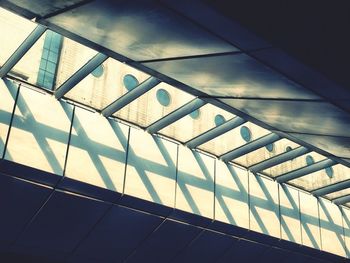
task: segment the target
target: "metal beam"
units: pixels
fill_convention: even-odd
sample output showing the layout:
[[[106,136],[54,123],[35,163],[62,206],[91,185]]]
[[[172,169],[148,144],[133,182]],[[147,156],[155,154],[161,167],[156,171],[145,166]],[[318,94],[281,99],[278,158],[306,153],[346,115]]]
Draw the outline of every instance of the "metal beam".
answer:
[[[336,164],[336,162],[330,159],[326,159],[321,161],[320,161],[311,165],[286,173],[277,177],[276,180],[277,182],[282,183],[301,177],[320,170]]]
[[[151,133],[155,133],[169,125],[196,110],[206,104],[206,102],[198,98],[196,98],[179,108],[165,116],[159,120],[155,122],[146,128],[147,131]]]
[[[271,133],[248,143],[244,145],[226,153],[221,156],[220,155],[220,159],[227,162],[237,158],[260,148],[276,141],[280,139],[280,136],[274,133]]]
[[[350,202],[350,195],[347,195],[340,197],[332,200],[332,202],[338,205],[340,205]]]
[[[55,98],[60,99],[83,79],[87,76],[109,57],[101,53],[98,53],[68,79],[59,87],[55,90]]]
[[[3,65],[0,70],[0,77],[2,78],[7,75],[10,71],[18,62],[27,52],[36,42],[42,35],[45,31],[46,29],[47,28],[41,25],[37,25],[36,27],[22,43]]]
[[[289,151],[272,157],[268,159],[253,165],[248,169],[254,173],[256,173],[262,171],[269,168],[285,162],[312,151],[307,148],[303,146],[300,146],[300,147],[293,149]]]
[[[235,117],[230,120],[202,134],[194,138],[187,142],[186,141],[186,145],[190,148],[195,148],[229,131],[237,127],[246,122],[245,120],[239,117]]]
[[[345,181],[336,183],[331,185],[328,185],[324,187],[311,191],[312,194],[316,196],[322,196],[335,192],[343,190],[350,187],[350,179]]]
[[[103,116],[108,117],[110,116],[119,110],[139,97],[160,83],[161,81],[154,77],[151,77],[141,83],[136,87],[119,98],[105,108],[101,112]]]

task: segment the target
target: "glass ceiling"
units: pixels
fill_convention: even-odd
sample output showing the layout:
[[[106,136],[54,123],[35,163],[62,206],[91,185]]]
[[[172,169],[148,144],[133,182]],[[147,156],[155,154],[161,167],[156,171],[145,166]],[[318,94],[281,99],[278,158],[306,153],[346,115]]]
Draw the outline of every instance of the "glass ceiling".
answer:
[[[292,174],[294,178],[286,181],[288,183],[311,192],[321,192],[323,196],[331,200],[350,195],[350,189],[342,187],[342,183],[350,179],[350,168],[338,163],[327,166],[323,165],[328,158],[321,155],[285,138],[279,138],[271,140],[265,139],[272,135],[270,131],[252,123],[243,120],[230,112],[208,103],[197,106],[187,106],[199,98],[163,82],[156,82],[149,84],[152,76],[111,58],[107,58],[102,64],[94,64],[94,58],[99,52],[49,30],[48,30],[35,41],[24,55],[16,60],[19,45],[28,44],[28,37],[37,26],[34,22],[20,17],[0,8],[0,33],[4,36],[9,36],[6,41],[0,42],[0,66],[5,68],[6,63],[15,62],[13,67],[4,74],[19,81],[23,80],[43,89],[54,93],[84,70],[84,66],[91,65],[89,69],[77,84],[68,88],[63,97],[95,109],[100,112],[117,104],[116,110],[106,116],[120,119],[146,129],[162,120],[170,118],[172,121],[155,132],[214,155],[220,158],[234,152],[234,158],[231,162],[247,168],[255,167],[255,172],[277,179]]]
[[[219,136],[200,146],[199,145],[199,149],[210,152],[217,156],[221,156],[226,153],[232,150],[242,146],[247,143],[270,133],[269,131],[249,122],[247,122]]]
[[[36,26],[36,24],[28,20],[18,16],[6,10],[1,8],[0,11],[0,28],[2,36],[12,36],[10,37],[6,37],[6,41],[0,41],[0,65],[2,66],[5,62],[15,51],[20,45],[34,29]]]

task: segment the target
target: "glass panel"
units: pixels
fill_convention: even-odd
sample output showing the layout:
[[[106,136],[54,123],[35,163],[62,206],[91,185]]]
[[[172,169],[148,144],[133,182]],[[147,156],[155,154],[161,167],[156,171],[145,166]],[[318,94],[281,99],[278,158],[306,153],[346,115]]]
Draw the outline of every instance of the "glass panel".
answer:
[[[249,227],[248,185],[248,172],[245,170],[217,160],[216,165],[215,198],[215,219],[224,222],[243,227],[248,229]]]
[[[220,124],[234,117],[234,115],[226,111],[215,106],[210,104],[203,105],[204,106],[161,130],[160,133],[169,137],[174,138],[182,142],[185,142],[217,126],[215,124]],[[224,119],[217,120],[222,117]]]
[[[345,180],[350,179],[350,168],[347,167],[340,164],[335,164],[337,165],[332,166],[333,173],[328,172],[329,169],[323,169],[319,171],[310,174],[290,181],[290,183],[300,188],[310,191],[329,185],[340,182]]]
[[[297,243],[301,244],[301,227],[300,218],[299,195],[299,191],[287,185],[283,185],[279,187],[280,218],[281,222],[281,238],[287,240]]]
[[[6,151],[5,159],[19,163],[62,176],[66,154],[71,122],[72,110],[71,105],[58,101],[53,97],[47,94],[43,94],[27,88],[22,87],[19,94],[9,139]]]
[[[206,217],[213,218],[214,212],[214,172],[215,166],[214,159],[206,155],[195,152],[185,147],[180,146],[178,156],[178,175],[177,180],[176,203],[176,208]]]
[[[60,85],[65,81],[74,73],[92,58],[97,52],[74,41],[64,37],[52,31],[47,30],[32,47],[14,67],[9,73],[38,86],[51,90],[56,86]]]
[[[57,72],[56,83],[55,87],[57,88],[61,85],[70,77],[90,60],[94,56],[98,53],[94,50],[76,42],[68,38],[63,38],[61,50],[59,60]]]
[[[321,247],[319,220],[319,210],[318,199],[308,193],[303,192],[299,190],[300,206],[300,216],[302,232],[302,244],[309,247],[320,249]]]
[[[348,195],[350,195],[350,188],[346,188],[348,189],[341,190],[333,193],[331,193],[327,195],[325,195],[326,198],[331,200],[341,197]]]
[[[0,33],[2,36],[2,41],[0,41],[0,66],[2,66],[6,61],[15,51],[20,45],[34,29],[36,26],[36,24],[26,19],[12,13],[0,7]]]
[[[14,84],[12,81],[0,79],[0,92],[1,96],[0,105],[0,158],[2,158],[4,149],[9,128],[12,116],[13,109],[18,88],[17,84]]]
[[[121,192],[123,191],[123,186],[128,136],[128,127],[114,121],[106,119],[102,115],[95,113],[76,107],[74,117],[69,151],[65,173],[65,176],[97,186],[111,190]]]
[[[69,92],[64,96],[73,100],[89,106],[93,108],[101,110],[123,95],[143,81],[150,77],[148,75],[116,60],[109,58],[101,65],[79,83]]]
[[[338,206],[326,200],[319,199],[319,208],[320,230],[321,230],[320,234],[321,238],[322,250],[344,257],[346,256],[346,251],[345,247],[343,222],[342,213]]]
[[[308,166],[307,162],[311,163],[313,162],[317,162],[325,159],[327,158],[315,152],[311,152],[300,156],[293,159],[280,164],[267,169],[262,172],[270,176],[275,177],[292,171],[301,168]]]
[[[247,142],[242,136],[244,136],[244,132],[242,133],[243,130],[247,130],[244,127],[248,128],[250,132],[251,141],[261,137],[271,132],[262,128],[252,123],[248,122],[236,128],[223,134],[200,146],[199,147],[200,149],[214,154],[219,156],[239,147],[247,143]]]
[[[124,193],[130,195],[143,199],[162,204],[170,207],[174,207],[175,197],[176,175],[177,144],[164,140],[162,140],[158,137],[154,137],[148,133],[137,129],[131,128],[126,173]]]
[[[49,31],[46,31],[29,50],[19,61],[12,69],[9,74],[22,79],[32,84],[36,84],[38,80],[43,78],[43,76],[39,74],[40,68],[44,69],[49,68],[50,71],[52,71],[52,64],[47,62],[41,61],[43,56],[46,57],[48,55],[43,52],[45,39]]]
[[[261,233],[270,235],[271,236],[280,237],[279,209],[278,192],[278,184],[272,180],[268,179],[249,173],[250,205],[250,229]]]
[[[37,85],[48,89],[52,90],[53,88],[55,77],[56,72],[59,59],[63,36],[51,31],[47,31],[45,37],[42,53],[39,70],[37,80]]]
[[[275,156],[286,152],[292,149],[299,147],[299,145],[287,139],[282,139],[280,140],[258,149],[245,155],[235,159],[235,163],[237,163],[245,167],[248,167],[261,162],[265,160],[267,160]]]
[[[165,83],[161,83],[157,85],[157,86],[141,96],[137,99],[123,108],[119,111],[112,115],[114,116],[123,119],[136,124],[143,127],[146,127],[170,113],[192,100],[194,96],[173,87]],[[168,106],[162,106],[167,104],[167,98],[169,98]],[[158,95],[161,93],[162,95]]]

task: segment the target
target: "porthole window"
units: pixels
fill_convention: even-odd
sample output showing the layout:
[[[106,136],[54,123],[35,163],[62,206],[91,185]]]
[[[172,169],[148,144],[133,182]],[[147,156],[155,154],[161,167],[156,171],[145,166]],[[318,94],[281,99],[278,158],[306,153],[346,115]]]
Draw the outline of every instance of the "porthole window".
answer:
[[[157,89],[156,97],[159,103],[163,106],[169,106],[170,104],[171,97],[170,96],[169,92],[164,89],[159,89],[158,91]]]
[[[139,83],[138,79],[134,76],[130,74],[126,74],[123,78],[123,83],[125,88],[129,91],[135,88],[135,87],[139,85]]]
[[[333,178],[334,174],[334,171],[332,167],[328,167],[324,169],[326,170],[325,171],[327,175],[329,178]]]
[[[224,117],[220,114],[217,114],[214,119],[214,122],[216,126],[218,126],[222,124],[226,121]]]
[[[102,64],[100,65],[90,73],[96,78],[100,78],[103,74],[104,72],[104,68]]]
[[[312,156],[311,155],[307,155],[306,158],[306,163],[308,166],[313,164],[314,162],[314,160]]]
[[[292,147],[291,146],[287,146],[285,149],[286,152],[288,152],[292,150]]]
[[[200,115],[200,110],[198,109],[194,111],[189,114],[192,119],[198,119]]]
[[[244,126],[242,126],[240,130],[241,137],[247,142],[251,141],[251,133],[248,127]]]
[[[266,144],[266,148],[269,152],[273,152],[274,150],[274,144],[272,143],[267,145]]]

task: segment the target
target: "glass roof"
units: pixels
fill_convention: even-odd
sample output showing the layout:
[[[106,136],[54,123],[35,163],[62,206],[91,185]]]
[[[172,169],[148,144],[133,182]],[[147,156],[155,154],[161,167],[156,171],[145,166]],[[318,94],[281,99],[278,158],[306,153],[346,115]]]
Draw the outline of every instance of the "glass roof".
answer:
[[[0,33],[3,37],[3,39],[0,43],[0,66],[2,66],[5,62],[11,56],[27,37],[35,28],[36,24],[31,21],[18,16],[4,9],[0,8]]]
[[[177,115],[169,125],[163,126],[157,133],[168,137],[183,143],[189,142],[195,138],[204,137],[208,139],[196,144],[198,149],[220,157],[234,150],[238,151],[243,148],[251,150],[230,161],[248,168],[264,162],[263,169],[255,172],[264,174],[273,178],[308,167],[328,158],[313,151],[306,153],[308,149],[286,138],[282,138],[272,143],[261,144],[262,138],[272,132],[252,123],[243,121],[233,124],[235,119],[240,119],[232,113],[217,106],[208,103],[203,106],[189,113]],[[142,87],[152,76],[134,68],[113,58],[109,58],[101,64],[94,64],[86,73],[81,81],[63,94],[64,98],[93,108],[100,112],[115,102],[119,102],[129,96],[128,102],[111,115],[116,118],[146,128],[172,113],[196,98],[195,96],[180,89],[163,82],[151,87],[143,92]],[[19,81],[26,81],[40,88],[54,92],[70,78],[74,78],[84,65],[88,65],[98,52],[90,48],[50,30],[47,31],[33,44],[29,50],[15,65],[8,74],[13,78]],[[0,63],[1,67],[15,53],[22,43],[28,44],[27,38],[36,27],[36,23],[18,16],[0,8],[0,32],[5,36],[12,35],[5,41],[0,42]],[[304,174],[287,182],[299,188],[312,191],[350,179],[350,168],[337,164],[314,171]],[[326,193],[325,197],[332,200],[350,194],[350,189],[336,189]]]
[[[344,181],[350,179],[350,168],[344,166],[340,164],[336,164],[336,165],[326,168],[299,178],[290,181],[290,183],[296,186],[308,191],[312,191],[321,188],[325,186]]]
[[[213,128],[236,116],[226,111],[211,104],[206,104],[197,110],[187,115],[179,120],[159,131],[160,133],[169,137],[174,138],[179,141],[184,143]]]
[[[312,152],[305,154],[287,161],[280,164],[272,167],[263,171],[263,173],[264,173],[272,177],[276,177],[304,167],[308,166],[308,160],[313,160],[313,162],[316,162],[327,159],[326,157],[319,154],[315,152]]]
[[[62,45],[60,55],[60,60],[58,64],[57,73],[55,84],[56,88],[63,84],[63,83],[85,64],[98,52],[94,50],[83,45],[68,38],[64,37],[62,40]]]
[[[126,106],[114,114],[112,115],[138,125],[142,127],[146,127],[153,123],[182,106],[190,101],[196,97],[187,93],[165,83],[160,83],[149,91],[144,94],[137,99]],[[160,93],[159,91],[164,91]]]
[[[18,62],[11,70],[9,74],[22,79],[32,84],[36,84],[40,67],[42,54],[43,54],[43,48],[46,34],[49,32],[47,30],[36,42],[30,49]]]
[[[97,68],[99,74],[91,73],[74,87],[74,88],[65,95],[68,98],[96,109],[101,110],[129,91],[124,83],[124,78],[126,75],[133,76],[139,84],[149,78],[149,75],[135,69],[111,58],[108,58],[102,65]],[[75,71],[79,69],[78,66]]]
[[[350,195],[350,188],[348,188],[343,190],[342,190],[334,192],[335,193],[332,193],[325,195],[325,197],[331,200],[335,200],[334,199],[348,195]]]
[[[241,133],[242,128],[244,127],[248,128],[251,134],[250,137],[250,142],[271,132],[269,131],[249,122],[246,122],[238,127],[225,133],[198,147],[199,149],[210,152],[216,155],[216,156],[220,156],[230,151],[246,144],[247,142],[243,137]]]
[[[299,145],[289,140],[284,138],[268,145],[260,148],[236,159],[235,158],[235,162],[245,167],[249,167],[255,164],[259,163],[263,161],[271,158],[280,154],[282,154],[298,147],[299,147]]]

